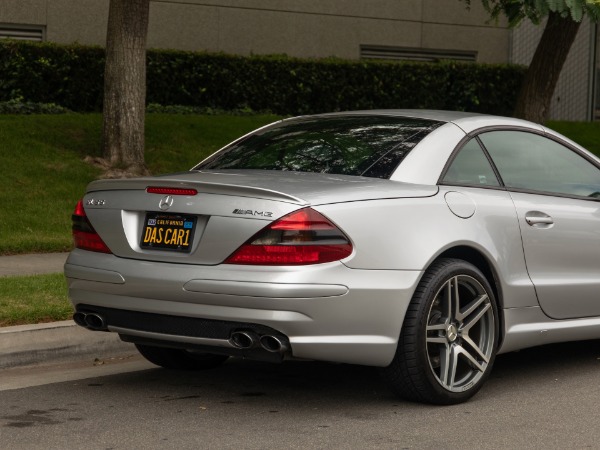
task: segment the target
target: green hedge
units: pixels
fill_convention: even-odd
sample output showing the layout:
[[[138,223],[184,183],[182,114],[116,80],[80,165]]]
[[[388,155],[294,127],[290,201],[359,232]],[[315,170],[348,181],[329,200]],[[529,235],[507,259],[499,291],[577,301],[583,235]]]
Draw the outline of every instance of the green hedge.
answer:
[[[306,60],[280,56],[256,56],[246,57],[198,52],[150,50],[148,54],[148,83],[147,102],[163,105],[181,105],[225,110],[240,109],[259,111],[271,111],[278,114],[303,114],[329,111],[386,108],[421,108],[465,110],[505,115],[511,114],[524,71],[524,67],[511,65],[494,65],[450,62],[428,63],[353,61],[334,59]],[[14,41],[1,41],[0,46],[0,102],[18,98],[33,102],[58,104],[74,111],[101,111],[104,56],[103,48],[76,45],[36,44]]]
[[[104,50],[98,47],[88,47],[76,45],[65,46],[48,43],[36,44],[24,42],[2,40],[0,44],[0,101],[7,101],[17,98],[36,103],[54,103],[75,111],[100,111],[102,107],[103,74],[104,66]]]

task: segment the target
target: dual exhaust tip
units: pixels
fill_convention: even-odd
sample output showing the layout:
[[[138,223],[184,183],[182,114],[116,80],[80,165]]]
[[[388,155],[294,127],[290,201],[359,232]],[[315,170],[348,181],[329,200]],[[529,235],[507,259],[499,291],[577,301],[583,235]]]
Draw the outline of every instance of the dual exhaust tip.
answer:
[[[104,318],[98,314],[94,313],[77,312],[73,314],[73,319],[77,325],[81,326],[88,329],[99,331],[103,330],[107,330],[107,324]]]
[[[229,341],[231,345],[239,349],[247,350],[259,346],[265,350],[272,353],[282,353],[288,350],[288,346],[287,343],[277,336],[269,335],[264,335],[260,336],[253,332],[247,331],[236,331],[232,333]]]

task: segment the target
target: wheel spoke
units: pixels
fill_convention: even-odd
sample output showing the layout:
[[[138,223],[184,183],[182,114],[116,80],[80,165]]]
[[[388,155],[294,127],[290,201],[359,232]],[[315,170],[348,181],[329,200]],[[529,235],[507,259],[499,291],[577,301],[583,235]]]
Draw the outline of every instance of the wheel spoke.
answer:
[[[458,357],[459,354],[464,356],[472,367],[477,370],[481,372],[484,372],[486,365],[487,367],[487,362],[486,362],[482,364],[475,359],[472,355],[461,346],[456,346],[456,352]]]
[[[452,290],[452,301],[453,305],[452,318],[457,319],[460,313],[460,305],[459,284],[458,277],[453,277],[451,281],[453,289]]]
[[[440,380],[442,384],[446,386],[451,388],[453,386],[455,378],[457,366],[457,359],[456,346],[447,345],[442,349],[440,351]]]
[[[488,301],[488,294],[482,294],[474,299],[470,304],[459,313],[458,319],[463,320],[473,313],[480,305]]]
[[[440,324],[428,325],[427,328],[427,332],[436,331],[441,331],[446,329],[446,324],[444,323],[438,323]]]
[[[447,321],[451,320],[452,314],[452,279],[447,281],[445,286],[443,295],[444,307],[444,313]]]
[[[470,318],[469,319],[468,321],[464,322],[461,328],[461,332],[467,334],[468,334],[468,332],[474,325],[478,323],[480,319],[484,316],[491,307],[491,303],[488,303],[474,316]]]
[[[475,343],[469,336],[463,336],[463,342],[467,343],[475,352],[479,358],[479,359],[484,361],[487,364],[489,361],[489,359]]]
[[[427,343],[442,344],[446,344],[448,341],[446,337],[442,336],[428,336],[426,340]]]
[[[445,333],[447,326],[445,323],[440,323],[436,324],[428,325],[426,329],[427,333],[426,342],[429,343],[439,344],[443,344],[447,343],[447,338],[445,337]]]

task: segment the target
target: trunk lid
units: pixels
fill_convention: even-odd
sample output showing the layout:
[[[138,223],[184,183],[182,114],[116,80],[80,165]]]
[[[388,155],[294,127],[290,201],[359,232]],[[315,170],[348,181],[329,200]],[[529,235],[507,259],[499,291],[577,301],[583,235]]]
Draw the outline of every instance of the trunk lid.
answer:
[[[303,207],[323,204],[395,198],[432,196],[438,192],[437,186],[423,186],[373,178],[309,173],[241,170],[217,172],[186,172],[161,176],[120,180],[101,180],[90,183],[83,201],[86,213],[93,226],[114,254],[120,257],[191,264],[217,265],[270,222]],[[149,248],[143,242],[151,233],[148,220],[179,223],[181,218],[191,233],[180,227],[178,243],[188,244],[187,250],[178,250]],[[167,195],[148,193],[147,187],[185,188],[198,190],[196,195]],[[170,236],[175,236],[164,230]]]

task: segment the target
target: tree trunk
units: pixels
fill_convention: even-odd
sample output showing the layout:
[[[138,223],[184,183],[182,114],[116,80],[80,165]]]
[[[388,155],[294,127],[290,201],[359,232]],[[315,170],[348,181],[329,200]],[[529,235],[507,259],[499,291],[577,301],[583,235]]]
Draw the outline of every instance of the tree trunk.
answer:
[[[149,16],[149,0],[110,0],[107,35],[105,77],[104,82],[103,131],[103,156],[107,165],[126,176],[147,174],[144,158],[144,132],[146,85],[146,44]]]
[[[582,22],[575,22],[569,17],[563,18],[558,14],[551,11],[545,28],[530,65],[526,73],[519,95],[514,114],[517,117],[543,124],[547,121],[549,114],[553,95],[562,69],[580,26]]]

